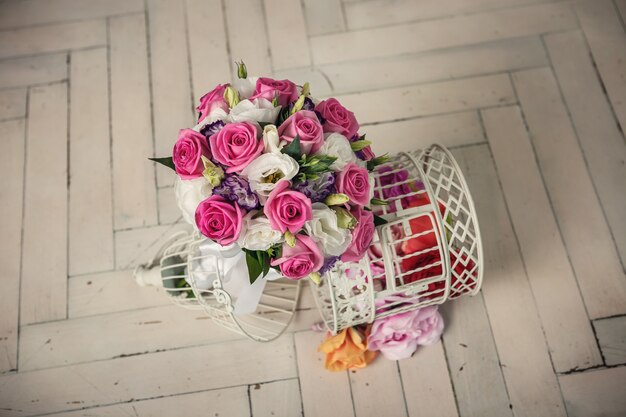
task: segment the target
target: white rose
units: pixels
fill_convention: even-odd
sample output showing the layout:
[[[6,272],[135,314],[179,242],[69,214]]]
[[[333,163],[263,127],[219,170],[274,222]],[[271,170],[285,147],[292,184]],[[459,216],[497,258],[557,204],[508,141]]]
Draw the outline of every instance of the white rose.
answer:
[[[175,185],[175,193],[178,206],[182,213],[184,220],[195,227],[197,227],[195,221],[195,211],[200,202],[212,195],[212,187],[203,177],[186,180],[178,179]]]
[[[335,256],[339,256],[343,254],[351,242],[351,232],[347,229],[340,228],[337,221],[337,217],[334,211],[322,203],[315,203],[312,205],[313,211],[313,219],[304,224],[305,229],[309,235],[318,243],[326,255]]]
[[[262,203],[268,197],[278,181],[283,179],[290,180],[297,175],[299,168],[298,163],[288,155],[280,153],[265,153],[258,157],[245,167],[241,174],[248,179],[251,190],[261,197]]]
[[[241,99],[247,99],[252,96],[256,88],[256,83],[259,77],[248,77],[244,79],[237,79],[231,84],[239,93]]]
[[[197,125],[193,127],[193,131],[199,132],[205,126],[220,120],[226,121],[229,115],[224,110],[220,108],[216,108],[208,115],[203,119],[199,121]]]
[[[251,101],[246,99],[239,102],[236,106],[231,109],[229,119],[233,122],[239,122],[248,121],[268,123],[275,123],[281,108],[280,106],[276,107],[269,101],[263,98],[259,98]]]
[[[357,158],[354,152],[351,148],[349,140],[344,136],[338,133],[325,134],[325,141],[323,145],[317,153],[320,154],[336,157],[337,159],[331,166],[330,168],[335,171],[341,171],[348,163],[357,161]]]
[[[264,149],[264,153],[281,153],[281,149],[285,146],[286,141],[281,142],[275,125],[268,125],[264,127],[263,135]]]
[[[270,247],[283,241],[283,236],[281,232],[271,228],[269,219],[263,215],[258,215],[259,211],[254,210],[248,213],[243,219],[241,233],[237,243],[240,247],[252,250],[268,250]]]

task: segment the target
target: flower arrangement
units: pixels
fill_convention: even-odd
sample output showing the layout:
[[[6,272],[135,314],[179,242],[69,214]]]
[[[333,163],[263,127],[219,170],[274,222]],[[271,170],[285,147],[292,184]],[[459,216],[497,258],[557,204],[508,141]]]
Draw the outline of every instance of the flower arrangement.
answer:
[[[244,251],[250,283],[274,269],[287,279],[298,280],[308,277],[318,283],[322,275],[338,261],[358,261],[363,257],[373,238],[376,218],[370,207],[385,201],[373,197],[373,179],[370,173],[376,166],[386,161],[386,157],[375,157],[364,135],[359,135],[359,124],[353,113],[333,98],[320,101],[311,97],[308,83],[298,86],[289,80],[249,77],[244,62],[238,64],[238,79],[232,83],[219,85],[202,97],[197,108],[199,114],[198,123],[193,128],[180,130],[171,157],[152,159],[175,170],[178,176],[175,188],[178,205],[185,220],[194,226],[198,232],[222,247],[236,245]]]

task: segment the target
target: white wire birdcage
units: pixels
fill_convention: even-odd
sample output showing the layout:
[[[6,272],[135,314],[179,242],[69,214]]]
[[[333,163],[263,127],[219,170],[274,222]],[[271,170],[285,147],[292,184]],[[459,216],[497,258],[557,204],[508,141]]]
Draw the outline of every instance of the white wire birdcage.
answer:
[[[274,340],[285,331],[294,316],[300,292],[300,282],[279,277],[276,273],[275,280],[259,279],[252,285],[247,284],[248,276],[245,262],[240,257],[245,255],[236,244],[225,249],[196,233],[179,232],[171,237],[163,246],[150,263],[136,267],[135,278],[139,285],[152,285],[162,287],[172,302],[187,309],[202,310],[216,323],[223,327],[257,341],[264,342]]]
[[[377,227],[373,242],[364,258],[358,263],[338,263],[322,277],[320,285],[314,288],[316,302],[327,327],[334,333],[345,328],[360,324],[371,323],[374,319],[442,302],[467,294],[475,295],[480,289],[482,278],[482,247],[474,206],[465,179],[451,153],[442,146],[434,145],[424,150],[400,153],[392,157],[388,163],[378,166],[373,174],[375,180],[374,197],[387,201],[389,205],[373,207],[376,214],[388,222]]]

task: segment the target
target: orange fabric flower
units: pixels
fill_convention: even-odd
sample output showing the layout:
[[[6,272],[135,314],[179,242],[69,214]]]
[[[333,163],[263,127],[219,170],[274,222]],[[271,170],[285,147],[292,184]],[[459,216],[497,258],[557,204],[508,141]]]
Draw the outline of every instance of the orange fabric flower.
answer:
[[[354,368],[363,368],[373,361],[377,354],[377,352],[367,350],[367,338],[369,331],[369,327],[364,334],[353,328],[349,328],[343,330],[335,336],[328,335],[325,341],[319,346],[318,351],[326,353],[325,368],[331,371],[341,371]]]

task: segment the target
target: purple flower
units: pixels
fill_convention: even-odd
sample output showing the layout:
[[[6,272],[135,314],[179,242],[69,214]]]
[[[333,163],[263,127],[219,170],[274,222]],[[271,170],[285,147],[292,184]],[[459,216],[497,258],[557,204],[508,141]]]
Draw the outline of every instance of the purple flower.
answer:
[[[311,199],[313,203],[322,201],[331,194],[335,192],[335,177],[333,173],[329,172],[320,175],[318,179],[312,180],[310,179],[306,181],[297,183],[291,188],[302,193]]]
[[[411,193],[411,190],[408,184],[409,171],[403,169],[392,173],[392,168],[386,166],[379,169],[380,177],[380,182],[382,186],[383,196],[384,199],[388,199]]]
[[[200,133],[204,135],[207,138],[220,131],[225,125],[225,123],[221,120],[219,120],[212,123],[210,123],[201,128]]]
[[[305,97],[303,106],[302,110],[308,110],[313,111],[315,107],[315,105],[313,101],[309,97]]]
[[[339,261],[340,257],[338,256],[333,256],[331,257],[325,258],[323,266],[321,267],[319,271],[318,271],[321,276],[333,268],[335,264]]]
[[[227,175],[220,185],[213,189],[213,194],[219,195],[230,201],[235,202],[244,209],[249,210],[253,210],[259,206],[259,200],[257,195],[253,192],[251,190],[247,181],[238,175]]]

